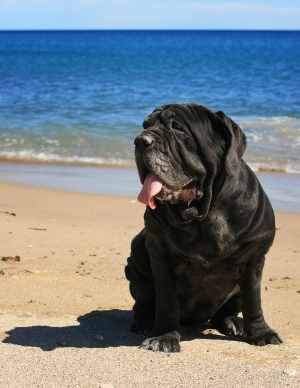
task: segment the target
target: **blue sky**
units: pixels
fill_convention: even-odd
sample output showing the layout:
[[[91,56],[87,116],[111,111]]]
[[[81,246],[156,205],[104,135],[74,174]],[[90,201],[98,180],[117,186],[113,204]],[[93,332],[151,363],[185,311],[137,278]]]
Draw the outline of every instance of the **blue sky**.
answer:
[[[250,1],[236,0],[130,0],[0,0],[0,29],[82,29],[87,28],[108,29],[112,28],[129,29],[141,29],[145,28],[162,29],[166,28],[193,29],[300,29],[300,0],[269,0],[264,2],[255,0]]]

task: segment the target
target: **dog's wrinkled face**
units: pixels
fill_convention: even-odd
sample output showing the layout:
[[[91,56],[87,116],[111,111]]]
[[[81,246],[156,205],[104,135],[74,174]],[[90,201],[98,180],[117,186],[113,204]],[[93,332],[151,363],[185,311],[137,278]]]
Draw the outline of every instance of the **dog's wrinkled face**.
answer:
[[[141,182],[143,186],[139,199],[152,208],[155,208],[155,202],[154,197],[161,201],[166,201],[172,204],[180,202],[185,202],[189,204],[194,200],[203,198],[203,184],[206,174],[206,169],[198,154],[197,143],[188,129],[185,123],[180,120],[173,111],[169,109],[164,110],[157,110],[152,113],[144,123],[144,130],[135,140],[136,149],[135,150],[136,161]]]
[[[213,112],[202,106],[195,104],[173,104],[163,106],[153,111],[143,123],[144,130],[135,140],[135,149],[136,163],[143,188],[139,196],[139,200],[151,208],[155,209],[157,200],[173,204],[183,203],[193,207],[200,218],[205,217],[209,210],[213,195],[213,191],[220,176],[236,174],[239,168],[240,161],[246,146],[245,137],[240,128],[229,118],[221,112]]]

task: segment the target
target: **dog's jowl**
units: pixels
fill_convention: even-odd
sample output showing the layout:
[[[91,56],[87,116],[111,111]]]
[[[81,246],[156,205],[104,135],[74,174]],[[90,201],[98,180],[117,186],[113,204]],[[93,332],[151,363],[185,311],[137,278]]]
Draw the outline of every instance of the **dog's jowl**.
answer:
[[[135,139],[136,162],[141,182],[143,186],[138,199],[146,205],[145,217],[145,228],[132,240],[131,251],[125,271],[130,284],[130,291],[135,301],[132,331],[145,333],[146,338],[140,346],[154,351],[175,352],[180,350],[180,330],[185,326],[196,327],[207,323],[226,335],[237,336],[254,345],[281,344],[279,336],[269,327],[264,318],[261,302],[261,280],[265,257],[274,239],[275,229],[274,213],[268,199],[255,175],[242,158],[246,147],[246,139],[240,127],[222,112],[213,112],[202,106],[194,104],[173,104],[163,106],[153,111],[144,122],[144,131]]]

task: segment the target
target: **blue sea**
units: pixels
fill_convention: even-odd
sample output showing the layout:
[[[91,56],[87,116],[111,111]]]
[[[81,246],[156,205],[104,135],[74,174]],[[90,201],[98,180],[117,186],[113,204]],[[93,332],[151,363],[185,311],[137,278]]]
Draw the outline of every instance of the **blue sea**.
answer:
[[[241,125],[248,137],[248,148],[246,159],[254,169],[300,173],[300,32],[234,31],[46,31],[20,32],[0,32],[0,159],[14,160],[109,165],[133,165],[133,139],[140,129],[144,117],[158,105],[173,102],[196,102],[227,113]]]
[[[0,36],[0,161],[16,162],[55,163],[121,167],[134,165],[133,154],[133,139],[140,130],[144,117],[160,104],[175,102],[195,102],[205,105],[214,110],[222,110],[233,118],[244,130],[248,139],[248,147],[245,158],[254,170],[273,171],[285,173],[300,173],[300,32],[251,31],[28,31],[1,31]]]

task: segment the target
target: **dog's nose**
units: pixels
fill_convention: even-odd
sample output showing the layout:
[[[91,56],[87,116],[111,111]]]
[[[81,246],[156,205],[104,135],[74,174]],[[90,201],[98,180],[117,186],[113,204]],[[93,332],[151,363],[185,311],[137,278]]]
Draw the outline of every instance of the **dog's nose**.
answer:
[[[136,137],[134,141],[135,146],[141,146],[145,148],[149,146],[153,143],[153,139],[150,135],[146,134],[144,134]]]

